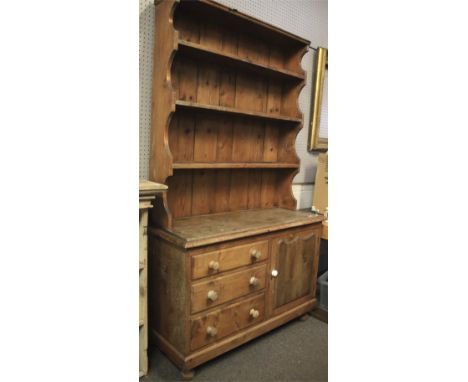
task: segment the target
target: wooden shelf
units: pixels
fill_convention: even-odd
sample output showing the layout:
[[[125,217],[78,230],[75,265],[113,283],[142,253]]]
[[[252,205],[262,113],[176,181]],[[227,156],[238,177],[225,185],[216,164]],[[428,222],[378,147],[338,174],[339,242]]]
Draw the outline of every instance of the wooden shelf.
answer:
[[[290,80],[301,81],[305,79],[305,75],[284,69],[279,68],[275,68],[265,65],[253,62],[249,60],[241,58],[233,54],[202,46],[202,45],[183,40],[179,40],[179,52],[195,58],[203,58],[244,69],[250,70],[256,73],[266,76]]]
[[[299,168],[299,163],[269,162],[250,162],[252,163],[244,162],[181,162],[175,163],[173,163],[173,168],[176,169],[242,169],[240,168],[253,169],[257,168],[260,169],[266,169],[270,168],[274,169],[289,168]]]
[[[295,35],[290,32],[277,27],[248,15],[242,13],[228,6],[209,0],[200,0],[196,1],[190,0],[181,0],[179,7],[183,12],[191,15],[191,17],[196,17],[202,20],[222,20],[223,26],[227,29],[243,31],[252,36],[258,36],[269,41],[274,41],[283,45],[292,45],[307,46],[312,43],[305,38]]]
[[[151,229],[154,233],[172,242],[187,248],[191,248],[239,238],[251,236],[294,227],[302,226],[323,221],[324,217],[307,212],[277,208],[271,208],[267,209],[254,209],[207,215],[201,215],[175,219],[171,230],[155,229]]]
[[[155,10],[155,60],[153,74],[152,139],[149,178],[169,185],[169,191],[156,198],[155,205],[160,206],[158,213],[152,213],[152,224],[169,234],[181,219],[239,211],[266,209],[277,207],[292,211],[296,208],[297,203],[292,192],[292,182],[300,164],[294,147],[297,135],[303,125],[303,115],[299,107],[298,98],[304,85],[305,73],[301,63],[310,43],[304,39],[211,1],[166,0],[159,2]],[[276,223],[284,220],[284,214],[277,214]],[[224,219],[230,220],[235,215],[227,214]]]
[[[301,118],[296,118],[279,115],[275,115],[261,112],[245,111],[233,108],[211,105],[189,102],[181,100],[176,100],[176,108],[197,110],[231,114],[241,116],[256,118],[264,120],[275,121],[280,122],[299,123],[303,122]]]

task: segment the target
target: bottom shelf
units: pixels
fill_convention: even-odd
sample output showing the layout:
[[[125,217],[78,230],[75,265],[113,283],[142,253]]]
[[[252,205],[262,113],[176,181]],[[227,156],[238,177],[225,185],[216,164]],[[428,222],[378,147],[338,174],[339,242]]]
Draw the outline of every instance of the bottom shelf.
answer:
[[[173,223],[173,227],[171,231],[157,229],[156,233],[170,241],[187,248],[191,248],[223,241],[229,240],[291,228],[319,222],[323,220],[323,216],[313,214],[308,212],[278,208],[272,208],[268,209],[255,209],[230,212],[207,215],[201,215],[182,218],[174,219]]]

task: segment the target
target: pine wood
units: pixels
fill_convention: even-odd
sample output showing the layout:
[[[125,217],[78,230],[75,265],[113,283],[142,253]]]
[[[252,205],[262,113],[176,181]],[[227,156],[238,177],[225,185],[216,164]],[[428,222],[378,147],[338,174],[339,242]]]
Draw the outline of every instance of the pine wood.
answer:
[[[316,288],[316,277],[318,269],[318,265],[320,245],[320,225],[297,234],[289,234],[277,237],[272,241],[271,254],[271,258],[272,268],[279,270],[278,276],[272,280],[270,287],[273,291],[274,299],[270,302],[273,315],[290,308],[291,304],[295,304],[302,299],[315,296]]]
[[[248,163],[244,162],[181,162],[172,164],[174,169],[222,169],[253,168],[297,168],[300,166],[296,163],[290,163],[276,162],[272,163],[266,162],[252,162]]]
[[[316,272],[318,268],[318,242],[321,232],[321,220],[302,226],[280,230],[194,248],[186,248],[166,241],[154,230],[150,230],[152,249],[150,256],[150,299],[151,327],[155,343],[182,369],[190,369],[246,341],[291,319],[301,316],[309,311],[316,303],[315,294]],[[253,323],[249,328],[240,328],[241,339],[234,333],[228,334],[222,339],[205,338],[206,343],[199,349],[207,349],[200,354],[194,347],[199,346],[201,339],[199,331],[191,329],[195,320],[211,320],[203,317],[225,317],[219,312],[226,311],[226,315],[240,314],[244,301],[263,295],[265,308],[264,319],[270,323],[265,329],[261,323]],[[194,263],[201,264],[200,259],[222,253],[225,261],[229,264],[237,264],[238,256],[245,256],[246,249],[267,247],[269,256],[256,262],[245,264],[213,274],[202,275],[193,281]],[[218,299],[212,303],[206,298],[210,289],[218,292]],[[253,289],[248,282],[253,275],[259,279],[259,284]],[[225,321],[217,321],[222,324],[217,328],[219,333],[225,333]],[[272,269],[277,269],[280,275],[275,280],[271,275]],[[285,250],[292,256],[281,258]],[[292,277],[280,278],[283,274],[287,275],[292,271]],[[286,249],[280,250],[282,245],[286,245]],[[248,331],[258,327],[252,333]],[[287,284],[288,290],[282,289]]]
[[[187,248],[191,248],[259,234],[321,222],[324,217],[301,211],[293,211],[277,208],[270,209],[253,209],[249,210],[182,218],[176,220],[173,228],[170,232],[158,229],[152,229],[155,233],[162,236],[167,240]]]
[[[263,292],[261,294],[249,299],[244,299],[240,302],[222,309],[218,309],[214,311],[192,319],[190,324],[191,330],[191,343],[190,348],[192,351],[204,346],[215,342],[225,337],[241,330],[248,326],[262,322],[264,320],[265,302],[265,297]],[[207,336],[207,330],[208,326],[215,326],[218,331],[216,336]],[[253,318],[249,313],[251,309],[258,310],[260,316]]]
[[[320,237],[324,240],[328,240],[328,220],[323,222],[322,223],[322,237]]]
[[[304,80],[305,77],[303,73],[296,73],[292,71],[268,65],[268,59],[266,64],[262,64],[261,62],[254,62],[250,60],[239,57],[239,55],[230,53],[222,50],[209,48],[200,44],[184,40],[179,40],[179,51],[184,54],[192,58],[200,58],[218,62],[223,65],[227,65],[231,67],[244,69],[259,74],[270,76],[274,78],[287,79]]]
[[[192,279],[197,279],[208,276],[216,275],[220,273],[248,265],[256,264],[263,261],[267,260],[269,255],[269,241],[262,241],[234,247],[192,256]],[[216,262],[218,265],[218,269],[211,269],[209,266],[211,262]],[[252,251],[257,251],[259,257],[257,258],[252,256]]]
[[[182,370],[181,373],[182,379],[187,381],[192,380],[195,374],[194,370]]]
[[[211,70],[209,71],[199,71],[199,79],[200,83],[198,88],[197,99],[201,101],[210,102],[208,103],[201,103],[189,102],[180,100],[176,101],[176,107],[181,110],[188,109],[207,112],[233,114],[234,115],[270,121],[298,123],[302,122],[302,118],[263,112],[263,103],[255,108],[259,110],[249,110],[249,106],[253,106],[252,101],[255,101],[255,91],[263,92],[266,89],[262,89],[263,84],[252,77],[241,77],[243,82],[239,82],[239,90],[237,99],[242,99],[245,106],[240,106],[240,101],[237,108],[233,108],[221,106],[213,105],[213,103],[218,103],[219,86],[217,82],[217,78],[215,72]],[[253,80],[257,88],[252,90],[250,84]]]
[[[148,209],[152,208],[151,204],[156,195],[166,191],[168,186],[140,179],[139,184],[139,376],[141,377],[147,374],[148,370],[148,358],[147,354],[148,340],[148,318],[147,297],[148,289],[147,282],[148,278],[147,261],[147,239]]]
[[[256,208],[282,207],[295,210],[296,203],[291,192],[291,182],[299,167],[299,161],[294,149],[295,139],[302,126],[302,116],[297,103],[299,93],[305,84],[305,73],[299,62],[307,50],[308,41],[210,1],[180,1],[168,0],[156,4],[153,90],[154,94],[151,143],[150,178],[155,181],[166,183],[171,187],[169,193],[156,202],[161,209],[152,215],[152,223],[170,230],[177,218]]]
[[[194,367],[306,313],[315,305],[315,286],[317,267],[317,241],[320,237],[323,217],[297,211],[291,184],[300,167],[295,149],[296,137],[302,127],[303,117],[298,105],[299,94],[305,83],[305,73],[301,66],[301,59],[308,50],[309,41],[209,0],[166,0],[156,4],[150,179],[168,184],[170,190],[155,201],[159,211],[151,215],[150,286],[151,339],[182,369],[182,378],[191,378]],[[252,248],[260,252],[258,259],[252,256]],[[278,270],[278,277],[271,276],[274,269]]]
[[[151,247],[149,254],[149,271],[151,276],[149,282],[150,293],[149,306],[151,321],[150,326],[164,337],[180,351],[186,353],[188,343],[185,328],[184,318],[186,315],[187,305],[189,298],[189,287],[187,278],[182,270],[186,268],[186,260],[185,253],[177,248],[169,244],[159,240],[150,241]]]
[[[151,339],[169,358],[173,363],[181,369],[191,370],[196,367],[233,349],[284,324],[309,312],[317,306],[317,300],[313,299],[297,306],[283,313],[265,320],[259,324],[256,324],[214,343],[210,346],[206,346],[185,356],[171,345],[166,339],[153,330],[150,330]]]
[[[193,314],[219,305],[245,295],[262,290],[265,286],[266,272],[266,264],[252,268],[250,267],[247,269],[203,281],[194,283],[191,289],[191,313]],[[207,297],[209,291],[215,291],[218,296],[215,301],[211,301]],[[254,277],[258,280],[258,284],[254,286],[249,284],[249,280]]]

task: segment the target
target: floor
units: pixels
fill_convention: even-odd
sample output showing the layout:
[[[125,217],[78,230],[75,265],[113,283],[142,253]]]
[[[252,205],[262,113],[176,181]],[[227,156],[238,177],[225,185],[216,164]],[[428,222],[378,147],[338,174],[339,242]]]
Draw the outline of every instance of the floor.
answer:
[[[327,381],[328,375],[328,325],[312,316],[305,321],[295,320],[276,329],[195,369],[195,376],[192,381],[285,381]],[[150,371],[148,375],[140,380],[141,382],[160,381],[178,381],[182,380],[178,369],[163,355],[156,348],[150,355]]]

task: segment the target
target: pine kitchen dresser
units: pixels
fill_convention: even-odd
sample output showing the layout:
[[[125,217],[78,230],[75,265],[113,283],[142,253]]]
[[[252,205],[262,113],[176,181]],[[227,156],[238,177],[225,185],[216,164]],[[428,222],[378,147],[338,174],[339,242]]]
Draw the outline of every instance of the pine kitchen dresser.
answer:
[[[292,181],[299,168],[299,160],[295,151],[295,141],[304,121],[298,106],[298,96],[305,83],[305,73],[299,64],[309,45],[309,41],[211,1],[164,0],[155,4],[155,33],[150,171],[150,180],[169,185],[168,191],[156,197],[154,210],[150,214],[148,269],[150,338],[181,370],[184,378],[191,379],[195,367],[310,311],[317,303],[315,295],[322,217],[296,210],[296,201],[292,194]]]

